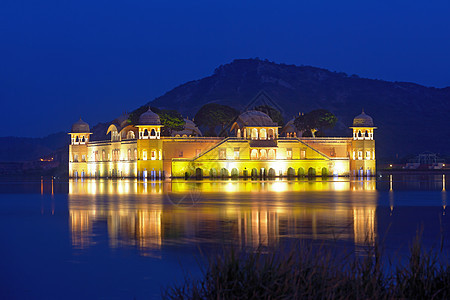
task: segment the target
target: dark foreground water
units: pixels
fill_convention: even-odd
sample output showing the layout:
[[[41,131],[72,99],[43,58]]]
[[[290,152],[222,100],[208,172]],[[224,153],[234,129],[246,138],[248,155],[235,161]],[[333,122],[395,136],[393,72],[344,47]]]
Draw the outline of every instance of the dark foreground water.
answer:
[[[355,253],[361,252],[364,246],[381,239],[388,253],[401,255],[406,252],[418,229],[423,228],[423,241],[425,246],[438,248],[444,236],[444,251],[450,251],[450,222],[446,213],[447,197],[445,175],[418,175],[386,174],[376,180],[354,180],[346,178],[306,180],[241,181],[183,181],[89,180],[58,181],[49,179],[39,180],[0,180],[0,299],[146,299],[159,298],[161,287],[182,281],[185,272],[198,275],[199,248],[206,255],[223,245],[234,245],[255,248],[261,245],[277,248],[299,239],[325,244],[330,247],[349,249]]]

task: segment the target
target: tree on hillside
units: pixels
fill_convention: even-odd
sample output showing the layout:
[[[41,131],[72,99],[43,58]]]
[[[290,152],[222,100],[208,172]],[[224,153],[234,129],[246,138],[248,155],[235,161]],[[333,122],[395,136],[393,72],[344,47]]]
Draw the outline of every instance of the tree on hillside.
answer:
[[[206,135],[216,135],[215,128],[220,125],[222,129],[229,123],[237,116],[239,112],[233,108],[228,106],[215,103],[209,103],[202,106],[195,116],[195,122],[198,126],[207,127],[208,131]]]
[[[155,113],[159,115],[161,123],[163,126],[161,134],[163,136],[171,136],[173,131],[180,131],[184,129],[185,122],[182,116],[178,111],[174,110],[168,110],[164,109],[162,110],[156,107],[151,107],[151,110]],[[148,110],[148,106],[143,106],[133,111],[129,116],[129,123],[134,125],[138,124],[140,115],[144,113]]]
[[[307,131],[311,132],[311,137],[316,137],[316,132],[319,131],[323,133],[324,129],[332,128],[336,125],[337,120],[336,116],[327,110],[323,109],[317,109],[303,115],[299,115],[294,121],[294,125],[295,125],[298,131]]]
[[[128,119],[128,123],[132,125],[137,125],[139,120],[140,115],[148,111],[148,105],[143,105],[145,106],[142,106],[130,113]],[[154,109],[153,107],[152,110]]]
[[[258,111],[260,111],[268,115],[274,122],[278,123],[279,126],[284,126],[284,121],[281,112],[273,107],[265,104],[264,105],[256,106],[254,109]]]
[[[179,131],[184,130],[185,121],[181,114],[178,111],[174,110],[159,110],[158,108],[158,111],[154,110],[154,112],[158,114],[160,118],[161,122],[163,126],[162,131],[162,135],[165,136],[171,136],[173,131]]]

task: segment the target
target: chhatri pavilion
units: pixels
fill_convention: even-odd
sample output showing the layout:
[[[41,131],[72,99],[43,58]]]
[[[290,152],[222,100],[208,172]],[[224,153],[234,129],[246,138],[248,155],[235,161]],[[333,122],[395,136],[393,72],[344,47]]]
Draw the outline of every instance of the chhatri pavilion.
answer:
[[[374,132],[374,120],[363,112],[354,119],[351,128],[353,132],[353,137],[302,137],[296,131],[291,121],[282,129],[265,113],[253,109],[242,113],[231,126],[231,137],[204,137],[193,121],[186,119],[184,130],[174,133],[169,137],[161,136],[162,125],[159,116],[150,109],[140,116],[138,124],[130,125],[127,121],[127,117],[118,118],[108,129],[106,134],[110,134],[110,139],[101,141],[91,141],[89,124],[81,120],[73,124],[70,134],[71,140],[69,148],[69,176],[75,178],[92,177],[90,178],[107,177],[111,178],[126,177],[149,179],[164,178],[186,178],[190,177],[201,178],[263,178],[309,176],[374,176],[376,168]]]

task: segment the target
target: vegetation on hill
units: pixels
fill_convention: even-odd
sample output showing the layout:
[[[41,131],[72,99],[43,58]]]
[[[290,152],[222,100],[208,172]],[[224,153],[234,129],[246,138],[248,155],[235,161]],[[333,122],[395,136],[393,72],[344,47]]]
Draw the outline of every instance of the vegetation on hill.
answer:
[[[298,131],[305,132],[310,132],[312,137],[316,137],[316,132],[320,132],[323,136],[323,129],[330,129],[334,127],[337,121],[336,116],[327,110],[323,109],[317,109],[319,110],[314,110],[305,114],[300,115],[295,118],[294,124]],[[310,136],[305,134],[302,136]]]
[[[161,123],[164,127],[162,129],[161,136],[171,136],[173,131],[180,131],[184,129],[185,122],[182,116],[179,112],[175,110],[165,109],[161,109],[152,106],[151,109],[153,112],[159,115]],[[130,113],[128,123],[135,125],[139,123],[139,119],[140,115],[144,113],[148,110],[148,106],[144,105]]]
[[[264,112],[266,114],[275,122],[278,123],[278,126],[284,126],[284,121],[283,116],[281,112],[275,108],[271,106],[264,104],[265,105],[260,105],[255,107],[254,109],[258,111]]]
[[[221,127],[221,133],[226,125],[227,125],[237,117],[240,112],[230,106],[213,103],[209,103],[204,105],[199,109],[195,115],[195,122],[197,126],[207,128],[207,131],[203,134],[206,136],[217,136],[216,127]]]

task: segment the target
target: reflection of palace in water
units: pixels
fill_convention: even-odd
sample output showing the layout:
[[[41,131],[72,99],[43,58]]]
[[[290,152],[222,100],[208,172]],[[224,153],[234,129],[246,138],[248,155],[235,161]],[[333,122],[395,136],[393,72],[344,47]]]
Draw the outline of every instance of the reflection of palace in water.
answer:
[[[340,179],[336,181],[320,180],[290,181],[285,180],[261,181],[148,181],[126,180],[74,180],[69,182],[69,222],[72,238],[72,243],[75,248],[86,248],[95,244],[95,237],[99,230],[106,228],[110,248],[126,246],[138,247],[144,254],[150,250],[159,250],[163,245],[184,244],[219,243],[233,242],[242,246],[275,245],[282,238],[311,239],[316,240],[347,240],[359,245],[373,243],[376,236],[376,201],[375,180],[351,181],[347,179]]]

